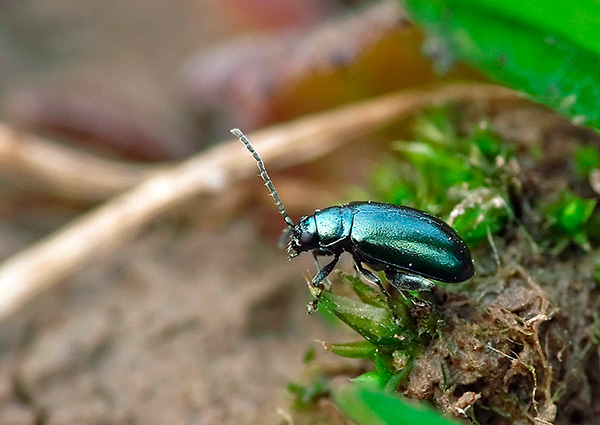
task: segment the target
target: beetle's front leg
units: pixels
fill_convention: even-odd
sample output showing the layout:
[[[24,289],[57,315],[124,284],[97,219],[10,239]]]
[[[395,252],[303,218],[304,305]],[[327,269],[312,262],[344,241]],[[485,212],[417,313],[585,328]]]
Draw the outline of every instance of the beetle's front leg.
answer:
[[[317,269],[318,274],[319,273],[323,270],[319,262],[317,257],[320,256],[330,256],[333,254],[329,251],[327,251],[319,249],[316,249],[312,251],[313,258]],[[326,289],[330,290],[332,285],[327,276],[326,276],[321,280],[324,280],[326,284],[325,289]],[[327,273],[328,275],[331,271]],[[316,280],[316,275],[315,278]]]
[[[331,262],[327,264],[321,269],[317,259],[317,255],[325,255],[323,251],[314,250],[313,253],[314,258],[319,270],[317,274],[312,280],[311,283],[312,286],[318,289],[317,293],[314,300],[308,304],[308,313],[310,314],[317,310],[319,301],[324,287],[321,283],[324,280],[326,280],[328,275],[332,272],[340,258],[340,254],[334,254],[334,258]]]

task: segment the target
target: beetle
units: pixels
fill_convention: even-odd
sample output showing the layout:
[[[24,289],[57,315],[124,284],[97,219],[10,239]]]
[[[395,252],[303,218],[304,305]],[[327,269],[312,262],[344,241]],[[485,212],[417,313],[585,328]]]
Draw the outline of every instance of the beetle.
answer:
[[[390,285],[402,291],[415,290],[422,291],[431,290],[435,285],[433,280],[450,283],[466,281],[475,274],[470,250],[453,228],[440,219],[422,211],[408,207],[370,201],[353,202],[316,211],[311,215],[302,217],[297,224],[288,216],[261,158],[240,129],[232,129],[231,133],[243,143],[255,159],[262,178],[288,227],[283,236],[289,240],[288,249],[289,259],[293,258],[304,252],[312,252],[318,271],[311,281],[311,285],[319,289],[316,298],[309,306],[309,312],[315,309],[324,286],[323,282],[334,269],[342,253],[347,252],[351,254],[356,268],[366,279],[379,287],[393,312],[394,306],[390,296],[380,278],[364,265],[375,271],[383,271]],[[318,261],[318,256],[333,256],[332,260],[321,268]]]

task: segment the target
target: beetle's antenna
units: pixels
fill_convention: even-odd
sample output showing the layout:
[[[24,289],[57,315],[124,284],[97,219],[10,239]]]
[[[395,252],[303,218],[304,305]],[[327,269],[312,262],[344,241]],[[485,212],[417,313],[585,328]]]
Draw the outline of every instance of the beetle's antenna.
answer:
[[[245,135],[239,129],[235,128],[229,131],[238,138],[243,143],[253,156],[256,161],[261,177],[264,181],[271,195],[274,199],[277,207],[285,222],[291,227],[295,227],[295,223],[293,221],[288,215],[285,210],[276,190],[260,156],[253,147]]]

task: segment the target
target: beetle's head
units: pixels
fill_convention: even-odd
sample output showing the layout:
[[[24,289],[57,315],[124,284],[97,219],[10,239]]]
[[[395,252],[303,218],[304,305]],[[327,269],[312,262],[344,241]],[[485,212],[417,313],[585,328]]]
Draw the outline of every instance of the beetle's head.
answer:
[[[314,215],[302,217],[296,226],[292,227],[289,227],[286,233],[289,235],[289,241],[287,250],[291,259],[303,252],[312,250],[319,247],[319,236]]]

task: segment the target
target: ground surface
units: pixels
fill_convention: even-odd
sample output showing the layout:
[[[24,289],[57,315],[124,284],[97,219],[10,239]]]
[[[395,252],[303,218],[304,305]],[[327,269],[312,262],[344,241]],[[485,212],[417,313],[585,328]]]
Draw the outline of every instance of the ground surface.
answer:
[[[290,408],[284,390],[286,384],[298,378],[302,371],[304,355],[315,339],[332,340],[331,330],[327,331],[318,318],[306,316],[307,290],[302,283],[300,263],[288,264],[283,253],[261,242],[250,224],[242,220],[223,232],[209,232],[190,229],[176,235],[160,230],[152,232],[113,256],[103,265],[92,267],[59,289],[46,294],[2,327],[0,378],[0,423],[22,424],[181,423],[198,424],[279,423]]]

